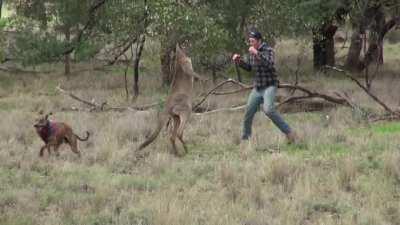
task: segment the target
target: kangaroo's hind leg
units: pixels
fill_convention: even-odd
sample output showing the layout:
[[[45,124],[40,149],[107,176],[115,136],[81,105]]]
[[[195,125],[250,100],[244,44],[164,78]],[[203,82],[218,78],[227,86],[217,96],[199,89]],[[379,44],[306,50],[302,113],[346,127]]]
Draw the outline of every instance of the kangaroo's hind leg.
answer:
[[[179,118],[178,116],[174,116],[172,117],[173,121],[173,128],[171,130],[170,141],[171,141],[173,153],[178,156],[179,154],[176,144],[177,133],[180,122]]]
[[[181,142],[185,151],[185,153],[188,153],[188,150],[186,144],[183,139],[183,134],[185,127],[187,121],[189,117],[188,114],[183,114],[179,116],[180,120],[180,122],[179,126],[177,130],[177,136],[178,138]]]

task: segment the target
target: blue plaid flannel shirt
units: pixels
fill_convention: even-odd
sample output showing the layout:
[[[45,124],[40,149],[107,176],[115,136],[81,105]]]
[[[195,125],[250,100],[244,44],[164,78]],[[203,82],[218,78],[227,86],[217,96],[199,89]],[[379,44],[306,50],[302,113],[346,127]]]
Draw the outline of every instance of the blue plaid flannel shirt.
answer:
[[[265,43],[262,43],[258,49],[258,55],[256,56],[250,55],[250,56],[247,62],[240,59],[239,66],[248,71],[254,71],[253,83],[257,90],[258,90],[272,86],[277,86],[279,82],[277,78],[277,75],[274,64],[275,58],[275,54],[273,48],[269,46]]]

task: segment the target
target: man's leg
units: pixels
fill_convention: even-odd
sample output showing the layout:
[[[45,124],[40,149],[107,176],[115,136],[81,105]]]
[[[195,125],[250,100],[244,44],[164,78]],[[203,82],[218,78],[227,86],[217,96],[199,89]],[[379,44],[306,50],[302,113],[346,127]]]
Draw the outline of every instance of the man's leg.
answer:
[[[266,88],[263,94],[263,99],[264,101],[263,106],[263,110],[264,112],[272,121],[286,136],[291,135],[292,131],[290,127],[275,109],[274,102],[277,90],[277,87],[273,86],[269,86],[271,87]]]
[[[252,130],[252,124],[254,117],[255,113],[257,112],[258,108],[262,101],[262,95],[254,89],[253,89],[250,94],[248,98],[245,116],[244,115],[243,127],[242,140],[246,140],[250,138]]]

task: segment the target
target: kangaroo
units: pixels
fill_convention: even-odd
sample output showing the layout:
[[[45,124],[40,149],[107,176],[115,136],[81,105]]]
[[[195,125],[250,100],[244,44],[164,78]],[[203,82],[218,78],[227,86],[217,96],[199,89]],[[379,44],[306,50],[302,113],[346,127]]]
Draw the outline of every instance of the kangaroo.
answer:
[[[176,156],[180,156],[176,144],[176,138],[182,143],[185,153],[188,153],[187,147],[183,139],[183,134],[185,126],[189,119],[192,111],[193,83],[194,77],[200,80],[204,80],[203,78],[193,71],[191,59],[189,58],[177,44],[176,47],[176,53],[173,78],[170,88],[170,93],[165,104],[164,111],[158,113],[158,120],[157,127],[150,137],[139,146],[138,150],[141,150],[153,142],[158,136],[162,128],[171,121],[172,128],[169,130],[170,134],[170,139],[172,146],[173,152]]]
[[[82,138],[75,134],[73,132],[70,126],[65,123],[56,122],[52,122],[47,118],[53,113],[49,113],[37,119],[36,124],[35,122],[34,127],[37,133],[41,138],[44,141],[45,145],[41,147],[40,151],[39,156],[42,157],[45,149],[47,148],[48,154],[51,155],[51,147],[53,147],[55,153],[58,157],[59,155],[58,149],[61,144],[65,143],[69,144],[71,150],[75,153],[80,157],[80,153],[77,147],[77,140],[83,141],[87,141],[90,135],[89,132],[86,132],[86,137]]]

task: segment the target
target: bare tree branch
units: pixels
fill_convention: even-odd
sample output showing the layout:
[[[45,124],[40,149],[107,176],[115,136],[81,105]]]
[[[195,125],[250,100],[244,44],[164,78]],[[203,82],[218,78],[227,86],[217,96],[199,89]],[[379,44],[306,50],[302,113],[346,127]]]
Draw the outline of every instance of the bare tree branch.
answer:
[[[284,88],[294,90],[298,90],[306,94],[305,96],[292,97],[286,100],[279,105],[280,106],[287,103],[301,99],[312,98],[320,98],[333,103],[346,106],[352,106],[352,104],[348,102],[346,98],[332,96],[330,95],[310,90],[304,87],[298,85],[284,84],[279,84],[277,88]],[[233,94],[252,89],[254,86],[244,84],[232,79],[227,80],[223,81],[207,92],[204,96],[193,108],[195,110],[211,95],[226,95]],[[217,92],[215,91],[228,83],[233,83],[241,87],[240,89],[232,91],[224,92]]]
[[[79,32],[76,39],[72,42],[75,43],[80,43],[82,40],[84,33],[88,30],[90,31],[93,26],[95,22],[95,15],[97,10],[103,5],[104,5],[107,0],[97,0],[97,2],[93,5],[90,8],[88,14],[88,19],[85,24],[84,26]],[[76,46],[76,44],[71,46],[62,53],[62,55],[66,55],[71,53],[75,50]]]
[[[303,99],[313,98],[309,96],[293,96],[291,97],[290,97],[278,104],[276,107],[279,108],[283,105],[288,103]]]
[[[340,69],[336,67],[326,66],[326,68],[331,69],[336,71],[341,72],[347,77],[351,79],[353,81],[369,96],[376,102],[381,106],[388,112],[391,114],[400,116],[400,113],[393,110],[388,106],[380,99],[375,95],[371,93],[368,89],[368,88],[361,84],[361,82],[359,81],[354,77],[350,75],[347,71]]]
[[[94,107],[94,108],[99,107],[98,105],[87,100],[81,98],[67,91],[66,91],[60,87],[60,86],[59,84],[56,88],[57,90],[63,94],[67,95],[76,100],[89,106]]]
[[[217,85],[213,88],[207,93],[205,95],[193,108],[193,110],[196,110],[206,99],[218,89],[228,83],[233,83],[238,85],[242,87],[243,88],[247,89],[251,89],[252,87],[253,86],[248,86],[244,84],[239,82],[232,79],[228,79],[228,80],[223,81]]]
[[[315,91],[308,90],[307,88],[298,85],[284,84],[279,84],[278,88],[296,89],[306,94],[307,94],[306,98],[320,98],[330,102],[335,103],[341,105],[347,106],[351,106],[347,101],[346,99],[340,98],[339,98]]]
[[[198,116],[203,115],[214,114],[212,113],[223,112],[230,111],[230,112],[234,111],[238,111],[246,108],[246,103],[245,105],[235,106],[237,107],[226,108],[222,108],[213,110],[200,113],[194,113],[194,115]]]
[[[77,96],[74,94],[63,89],[62,89],[59,84],[56,88],[56,89],[63,94],[67,95],[75,100],[76,100],[86,105],[90,106],[90,111],[103,111],[101,112],[110,111],[145,111],[161,104],[160,102],[148,104],[140,106],[122,107],[115,107],[109,106],[107,102],[106,101],[100,104],[95,102],[96,101],[89,101]]]
[[[124,46],[122,50],[116,54],[112,60],[107,63],[109,65],[114,65],[121,56],[123,56],[126,51],[128,51],[137,40],[137,37],[134,37],[136,38],[126,40],[123,44],[116,48],[118,48]]]

